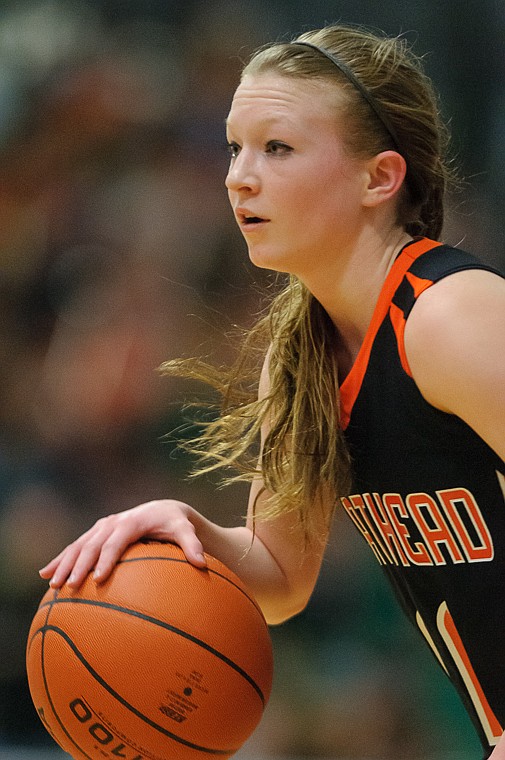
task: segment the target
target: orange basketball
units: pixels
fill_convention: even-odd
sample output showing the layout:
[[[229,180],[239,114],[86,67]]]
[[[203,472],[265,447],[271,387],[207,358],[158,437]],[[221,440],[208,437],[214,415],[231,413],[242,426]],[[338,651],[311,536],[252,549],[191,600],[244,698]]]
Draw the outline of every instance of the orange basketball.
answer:
[[[202,571],[189,564],[178,546],[148,541],[130,546],[105,584],[97,585],[90,576],[77,592],[65,585],[59,590],[47,590],[31,624],[27,647],[27,670],[31,696],[41,720],[56,742],[75,759],[108,760],[199,760],[230,757],[242,746],[259,722],[271,691],[273,666],[271,641],[265,620],[243,583],[224,565],[208,555],[208,569]]]

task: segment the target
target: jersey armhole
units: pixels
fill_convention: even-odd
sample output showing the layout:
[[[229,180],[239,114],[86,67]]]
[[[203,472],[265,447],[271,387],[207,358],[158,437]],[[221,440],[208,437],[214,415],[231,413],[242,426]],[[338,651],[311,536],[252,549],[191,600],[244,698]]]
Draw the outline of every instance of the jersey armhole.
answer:
[[[405,275],[405,279],[410,291],[410,295],[400,306],[392,300],[390,306],[389,315],[396,337],[398,352],[402,368],[409,377],[413,379],[412,372],[407,357],[405,347],[405,329],[408,318],[420,295],[427,289],[441,280],[459,272],[471,269],[489,271],[504,278],[503,273],[481,262],[474,260],[472,262],[455,266],[448,271],[441,273],[436,273],[433,279],[424,278],[408,270]]]
[[[405,347],[405,328],[408,317],[419,296],[427,289],[434,284],[432,280],[424,279],[414,276],[409,271],[406,275],[413,289],[414,298],[407,312],[392,301],[390,307],[389,315],[396,337],[398,352],[402,368],[409,377],[413,379],[413,377],[407,357]]]

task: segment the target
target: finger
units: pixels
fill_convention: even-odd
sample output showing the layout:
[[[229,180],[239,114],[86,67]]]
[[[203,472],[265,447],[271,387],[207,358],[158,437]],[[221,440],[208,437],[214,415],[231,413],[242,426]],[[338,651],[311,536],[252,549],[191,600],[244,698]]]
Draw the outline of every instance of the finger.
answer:
[[[102,583],[109,577],[112,571],[126,549],[130,545],[140,538],[141,535],[132,534],[131,530],[122,530],[118,528],[103,544],[94,569],[93,577],[97,582]]]
[[[86,542],[90,536],[97,532],[97,523],[95,525],[66,547],[55,557],[49,563],[39,570],[39,575],[45,579],[50,579],[50,585],[56,588],[61,587],[71,573],[74,564],[81,550],[81,548]]]
[[[53,588],[60,588],[67,580],[72,571],[75,562],[80,550],[79,546],[73,544],[68,547],[46,567],[51,570],[49,585]]]
[[[96,559],[93,576],[96,581],[102,583],[109,577],[114,567],[120,559],[127,547],[147,535],[144,511],[141,504],[140,507],[125,511],[114,516],[114,520],[110,523],[108,535],[102,537],[100,550]]]
[[[182,549],[188,562],[189,562],[197,567],[204,568],[207,566],[207,562],[202,544],[196,535],[194,527],[190,521],[185,521],[178,529],[173,539]]]
[[[79,588],[90,573],[95,569],[101,553],[105,540],[103,534],[99,534],[90,539],[83,545],[79,554],[75,560],[69,577],[67,581],[68,585],[75,589]]]
[[[95,525],[64,550],[62,557],[50,581],[50,587],[59,588],[66,582],[71,588],[78,588],[95,565],[101,547],[112,529],[108,520],[99,520]]]
[[[46,579],[50,579],[53,575],[55,571],[63,556],[64,552],[63,551],[54,558],[42,568],[39,570],[39,574],[42,578]]]
[[[196,536],[193,525],[184,514],[174,520],[170,530],[163,529],[161,537],[158,522],[159,516],[155,501],[129,511],[118,514],[114,523],[114,529],[103,543],[94,571],[94,577],[96,581],[102,583],[108,578],[127,547],[142,538],[151,538],[159,540],[172,541],[181,546],[188,560],[199,568],[207,565],[202,545]]]

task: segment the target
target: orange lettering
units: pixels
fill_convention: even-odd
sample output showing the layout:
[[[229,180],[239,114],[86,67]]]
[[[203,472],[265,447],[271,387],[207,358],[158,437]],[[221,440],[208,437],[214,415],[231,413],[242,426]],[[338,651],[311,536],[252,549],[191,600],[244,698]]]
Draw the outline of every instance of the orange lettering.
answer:
[[[464,558],[443,516],[439,507],[433,498],[425,493],[415,493],[407,495],[407,505],[417,525],[427,544],[436,565],[446,565],[446,561],[438,545],[445,544],[454,563],[464,562]],[[425,509],[434,527],[430,527],[424,513]]]
[[[385,508],[408,557],[414,565],[420,565],[433,564],[425,546],[421,542],[416,542],[413,547],[408,539],[412,536],[407,528],[398,518],[396,513],[405,518],[409,517],[407,510],[400,494],[390,493],[383,495],[383,503]]]
[[[438,496],[444,506],[454,530],[460,541],[464,552],[469,562],[490,561],[494,556],[494,548],[491,536],[477,503],[471,492],[463,488],[456,488],[437,491]],[[458,507],[463,510],[469,518],[476,532],[480,545],[474,543],[462,518]]]
[[[372,498],[371,494],[364,494],[364,499],[371,515],[387,546],[389,546],[393,564],[399,565],[398,560],[395,555],[394,548],[400,558],[404,566],[408,566],[409,563],[406,557],[399,540],[391,523],[386,516],[380,497],[379,493],[374,493]]]

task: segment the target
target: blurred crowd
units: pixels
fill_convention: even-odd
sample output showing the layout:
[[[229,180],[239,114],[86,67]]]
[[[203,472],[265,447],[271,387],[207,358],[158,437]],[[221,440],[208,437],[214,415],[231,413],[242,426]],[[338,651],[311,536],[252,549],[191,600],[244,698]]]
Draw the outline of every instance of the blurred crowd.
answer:
[[[242,62],[260,43],[333,20],[366,23],[393,33],[406,32],[424,52],[454,128],[456,158],[468,183],[451,201],[445,237],[500,265],[505,262],[505,234],[502,223],[505,181],[504,6],[497,2],[407,2],[400,17],[394,2],[313,2],[310,10],[300,1],[180,0],[40,0],[4,2],[0,11],[0,746],[50,744],[30,702],[24,670],[24,648],[30,620],[45,588],[36,570],[99,516],[165,495],[185,499],[220,523],[236,524],[244,512],[245,492],[239,487],[219,492],[210,480],[187,483],[188,461],[167,434],[186,423],[181,400],[206,390],[161,377],[155,370],[164,359],[197,353],[225,363],[233,355],[228,333],[251,322],[274,279],[252,270],[228,206],[223,184],[227,161],[223,123]],[[272,701],[252,744],[266,757],[421,758],[477,746],[460,708],[395,607],[377,569],[347,525],[339,517],[318,588],[306,613],[272,632],[276,649],[276,681]]]

